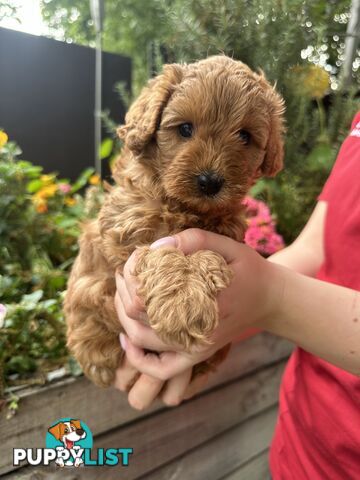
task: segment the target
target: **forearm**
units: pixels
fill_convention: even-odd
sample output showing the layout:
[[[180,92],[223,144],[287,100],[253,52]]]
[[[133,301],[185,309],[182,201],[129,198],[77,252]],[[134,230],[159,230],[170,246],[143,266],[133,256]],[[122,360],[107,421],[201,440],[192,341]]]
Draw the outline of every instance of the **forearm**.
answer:
[[[296,242],[277,252],[268,258],[268,261],[284,266],[290,269],[307,276],[314,277],[321,265],[321,259],[314,253],[313,249],[304,244],[298,243]]]
[[[325,258],[324,243],[324,237],[325,221],[327,209],[327,203],[323,201],[319,201],[316,206],[312,214],[304,228],[300,234],[291,245],[269,257],[268,261],[284,266],[304,275],[314,277],[318,271]]]
[[[301,275],[283,267],[274,265],[273,272],[273,282],[277,290],[276,295],[277,301],[272,312],[264,322],[264,328],[272,333],[288,339],[304,349],[356,375],[360,375],[360,292],[314,279]]]
[[[281,265],[302,274],[307,275],[312,277],[315,276],[320,265],[318,259],[314,257],[313,252],[305,246],[303,246],[296,244],[292,244],[269,257],[267,261]],[[250,337],[259,333],[263,330],[255,328],[249,328],[233,341],[238,342],[243,341]]]

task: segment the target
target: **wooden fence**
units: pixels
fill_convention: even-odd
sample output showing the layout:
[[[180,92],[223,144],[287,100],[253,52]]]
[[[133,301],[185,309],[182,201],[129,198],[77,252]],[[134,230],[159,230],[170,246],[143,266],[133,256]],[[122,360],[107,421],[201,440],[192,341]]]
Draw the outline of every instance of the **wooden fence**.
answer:
[[[85,378],[67,378],[46,387],[22,391],[19,412],[8,421],[4,415],[0,420],[1,449],[0,472],[10,479],[53,479],[72,480],[84,478],[89,479],[124,479],[175,480],[266,479],[268,474],[267,454],[276,418],[279,385],[286,360],[292,348],[288,342],[263,333],[234,346],[228,359],[211,378],[207,386],[201,394],[175,408],[166,408],[159,403],[144,412],[137,412],[128,405],[126,396],[113,389],[103,390],[95,387]],[[94,435],[94,448],[132,447],[134,451],[128,467],[94,467],[57,469],[52,467],[35,467],[25,466],[17,470],[13,467],[12,448],[45,447],[45,437],[48,427],[59,418],[69,417],[82,419],[89,427]]]

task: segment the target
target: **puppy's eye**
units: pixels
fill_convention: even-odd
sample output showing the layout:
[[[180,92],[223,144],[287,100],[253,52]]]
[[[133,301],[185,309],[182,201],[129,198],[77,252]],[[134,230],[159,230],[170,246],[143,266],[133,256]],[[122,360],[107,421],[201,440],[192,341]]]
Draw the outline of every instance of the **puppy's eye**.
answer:
[[[68,428],[65,428],[64,432],[65,434],[69,433],[69,432]]]
[[[241,129],[238,133],[240,140],[246,145],[248,145],[250,142],[251,138],[251,134],[247,131],[243,129]]]
[[[178,129],[179,133],[182,137],[189,138],[192,136],[193,132],[193,125],[190,123],[184,123],[180,125],[179,125]]]

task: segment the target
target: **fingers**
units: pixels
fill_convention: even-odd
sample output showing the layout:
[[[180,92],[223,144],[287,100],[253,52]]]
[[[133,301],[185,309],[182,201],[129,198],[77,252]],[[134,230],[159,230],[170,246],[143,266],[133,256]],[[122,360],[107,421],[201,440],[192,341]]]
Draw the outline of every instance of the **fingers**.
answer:
[[[122,301],[116,292],[115,299],[115,307],[121,324],[131,342],[138,347],[144,347],[150,350],[163,351],[168,350],[169,347],[159,339],[155,332],[148,326],[138,321],[131,318],[126,314]]]
[[[128,397],[129,404],[134,408],[138,410],[143,410],[149,407],[158,396],[163,386],[164,382],[158,379],[140,373],[136,368],[131,365],[126,356],[124,356],[121,366],[117,369],[115,378],[114,387],[123,392],[129,392]]]
[[[211,250],[223,256],[228,263],[231,263],[239,254],[239,248],[247,248],[231,239],[224,236],[194,228],[183,231],[171,237],[167,237],[159,240],[150,247],[154,248],[158,248],[166,246],[175,246],[181,250],[186,254],[190,254],[200,250]]]
[[[138,410],[143,410],[149,407],[158,396],[162,388],[164,383],[163,381],[145,374],[142,374],[132,387],[128,395],[128,401],[130,405],[134,408]]]
[[[134,345],[124,334],[120,334],[121,345],[126,352],[129,362],[137,369],[141,372],[164,381],[183,372],[187,369],[192,367],[193,363],[197,363],[197,361],[193,362],[191,358],[178,353],[169,351],[163,352],[158,355],[153,353],[147,353],[142,349]]]
[[[127,316],[136,320],[146,320],[146,316],[143,302],[140,298],[136,293],[135,286],[131,285],[135,282],[128,282],[128,285],[126,283],[124,277],[117,272],[115,276],[117,292],[119,296],[124,309]],[[127,286],[130,285],[130,293]]]
[[[165,387],[160,396],[161,400],[168,406],[175,406],[179,405],[184,398],[184,395],[188,387],[190,380],[191,380],[192,368],[189,368],[182,373],[172,378],[166,383]]]
[[[192,367],[168,380],[164,387],[164,381],[145,374],[140,374],[136,368],[131,365],[126,356],[125,356],[121,365],[116,372],[114,387],[123,392],[129,392],[128,397],[128,401],[131,407],[137,410],[143,410],[150,407],[151,405],[159,396],[163,403],[168,406],[178,406],[182,401],[192,397],[204,387],[208,379],[208,374],[203,375],[196,378],[191,383]]]
[[[123,274],[125,281],[130,297],[134,297],[138,295],[136,295],[136,291],[138,287],[138,283],[137,278],[133,275],[137,261],[138,254],[139,250],[135,249],[130,256],[124,265]]]
[[[124,356],[123,360],[120,366],[116,371],[116,374],[114,383],[114,387],[123,392],[128,392],[136,381],[139,376],[138,370],[129,363],[126,356]]]

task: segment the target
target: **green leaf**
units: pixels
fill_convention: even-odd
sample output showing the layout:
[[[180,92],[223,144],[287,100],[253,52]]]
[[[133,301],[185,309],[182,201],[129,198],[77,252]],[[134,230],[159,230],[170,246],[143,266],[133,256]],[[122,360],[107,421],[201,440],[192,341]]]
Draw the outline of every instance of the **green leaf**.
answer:
[[[82,188],[87,184],[88,180],[95,170],[93,167],[92,167],[85,169],[82,173],[74,183],[71,190],[71,194],[76,192]]]
[[[111,138],[107,138],[102,141],[100,149],[100,157],[102,160],[110,156],[111,155],[114,143],[114,142]]]
[[[42,302],[41,305],[44,309],[48,309],[53,306],[58,304],[58,300],[54,299],[49,299]]]
[[[24,172],[29,178],[35,178],[39,176],[42,173],[43,169],[42,167],[33,165],[29,162],[25,161],[19,161],[17,164]]]
[[[23,295],[21,303],[24,305],[28,306],[26,307],[34,306],[40,301],[43,296],[43,290],[37,290],[29,294]]]
[[[27,191],[30,193],[34,193],[38,191],[43,186],[43,182],[41,180],[37,179],[30,181],[27,186]]]
[[[48,286],[56,290],[60,289],[64,287],[66,283],[66,279],[62,276],[54,276],[48,280]]]
[[[256,183],[251,189],[249,193],[250,193],[250,196],[255,197],[256,197],[268,189],[266,188],[268,188],[266,179],[261,179],[256,182]]]

